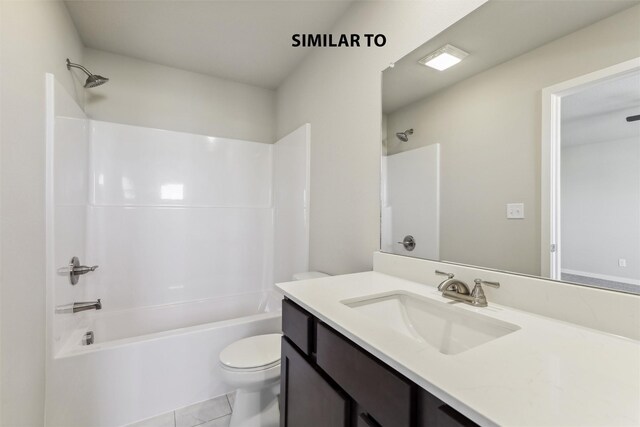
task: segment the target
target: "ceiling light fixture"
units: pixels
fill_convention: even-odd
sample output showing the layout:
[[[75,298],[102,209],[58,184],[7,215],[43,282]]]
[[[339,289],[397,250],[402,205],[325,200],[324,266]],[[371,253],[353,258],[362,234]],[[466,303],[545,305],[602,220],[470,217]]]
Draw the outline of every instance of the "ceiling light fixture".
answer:
[[[418,61],[419,63],[437,70],[442,71],[458,63],[468,56],[468,53],[454,46],[448,44],[444,46],[426,56]]]

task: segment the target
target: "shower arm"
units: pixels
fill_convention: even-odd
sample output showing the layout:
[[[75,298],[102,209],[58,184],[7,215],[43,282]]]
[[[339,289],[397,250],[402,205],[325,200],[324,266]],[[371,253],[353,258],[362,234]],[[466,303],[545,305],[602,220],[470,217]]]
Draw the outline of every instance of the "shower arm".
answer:
[[[90,77],[94,75],[87,69],[81,65],[79,64],[71,63],[69,59],[67,57],[66,61],[67,65],[67,69],[69,70],[73,67],[74,68],[78,68],[82,70],[84,72]]]

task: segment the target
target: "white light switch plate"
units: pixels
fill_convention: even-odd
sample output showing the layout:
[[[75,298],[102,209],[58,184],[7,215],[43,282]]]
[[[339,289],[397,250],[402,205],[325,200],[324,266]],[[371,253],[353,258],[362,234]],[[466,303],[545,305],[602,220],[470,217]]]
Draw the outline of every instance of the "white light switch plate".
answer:
[[[524,203],[510,203],[506,205],[507,207],[507,218],[510,219],[523,219],[525,218],[524,213]]]

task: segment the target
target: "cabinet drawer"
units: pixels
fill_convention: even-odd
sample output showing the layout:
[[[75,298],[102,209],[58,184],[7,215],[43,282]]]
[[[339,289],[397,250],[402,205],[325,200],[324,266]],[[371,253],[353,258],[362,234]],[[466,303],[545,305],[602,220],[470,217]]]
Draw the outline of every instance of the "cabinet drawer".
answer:
[[[379,424],[386,427],[402,427],[411,425],[411,403],[412,387],[411,383],[386,367],[380,362],[323,324],[318,323],[316,333],[317,340],[316,349],[316,359],[318,366],[322,369],[331,377]]]
[[[301,353],[290,344],[287,338],[283,337],[282,342],[281,377],[281,414],[280,423],[281,427],[346,427],[348,422],[349,408],[348,398],[332,387],[305,359]]]
[[[477,427],[477,424],[467,418],[431,394],[424,390],[420,389],[418,396],[417,427]]]
[[[286,299],[282,301],[282,326],[283,332],[305,355],[310,355],[312,351],[313,316],[289,300]]]

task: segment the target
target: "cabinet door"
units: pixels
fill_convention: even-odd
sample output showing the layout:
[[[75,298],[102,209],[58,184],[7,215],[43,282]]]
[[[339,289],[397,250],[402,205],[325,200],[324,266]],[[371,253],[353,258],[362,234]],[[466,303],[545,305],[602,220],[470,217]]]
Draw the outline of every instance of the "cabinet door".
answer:
[[[338,427],[347,425],[349,401],[331,386],[304,358],[301,353],[290,344],[287,338],[283,337],[282,342],[281,371],[281,418],[280,423],[281,427]]]
[[[407,380],[346,338],[340,335],[322,323],[318,323],[316,333],[317,342],[316,349],[317,365],[325,372],[359,405],[359,409],[362,413],[357,425],[381,425],[385,427],[409,427],[413,425],[411,408],[412,396],[412,384]]]

